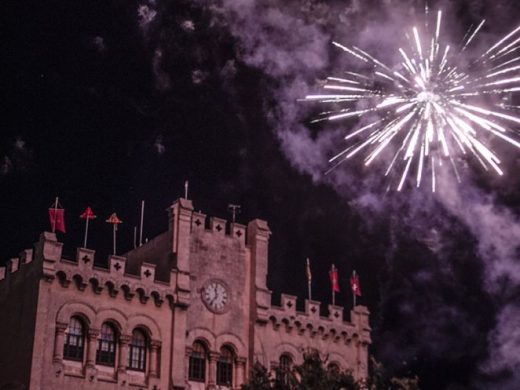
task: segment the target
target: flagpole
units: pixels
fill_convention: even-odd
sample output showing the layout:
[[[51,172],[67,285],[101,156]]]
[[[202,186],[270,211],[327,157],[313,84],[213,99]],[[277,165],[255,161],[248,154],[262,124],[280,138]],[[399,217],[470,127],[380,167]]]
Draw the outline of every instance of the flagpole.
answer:
[[[142,246],[143,227],[144,213],[144,208],[145,202],[146,201],[142,200],[141,205],[141,212],[140,227],[139,244],[139,246]]]
[[[87,248],[87,244],[88,230],[89,223],[89,219],[87,216],[86,221],[85,231],[84,240],[84,246],[82,247]]]
[[[357,307],[356,306],[356,291],[352,290],[353,296],[353,308]],[[354,270],[353,270],[353,276],[355,279],[356,275],[356,271]]]
[[[116,238],[117,224],[113,224],[113,254],[116,255]]]
[[[332,305],[335,306],[335,287],[333,283],[332,286]],[[333,263],[332,265],[332,270],[334,276],[334,274],[335,268]]]
[[[309,258],[306,258],[306,272],[308,288],[308,299],[311,300],[312,300],[312,292],[311,288],[312,280],[312,276],[310,266],[310,262]]]
[[[54,215],[52,228],[52,232],[55,233],[56,225],[57,214],[58,202],[58,198],[57,196],[55,200]]]

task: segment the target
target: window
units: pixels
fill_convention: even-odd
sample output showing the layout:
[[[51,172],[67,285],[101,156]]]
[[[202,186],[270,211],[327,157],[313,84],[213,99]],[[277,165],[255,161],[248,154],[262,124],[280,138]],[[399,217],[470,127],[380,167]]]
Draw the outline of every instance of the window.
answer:
[[[192,351],[189,358],[189,381],[205,382],[206,358],[206,350],[203,344],[199,342],[195,342],[192,347]]]
[[[217,385],[232,386],[233,366],[233,352],[227,347],[221,347],[220,355],[217,361]]]
[[[103,323],[101,328],[100,337],[98,341],[98,348],[96,354],[96,363],[101,365],[112,366],[112,368],[115,364],[115,359],[116,341],[115,332],[113,326],[107,323]]]
[[[277,372],[279,381],[285,385],[289,385],[289,379],[290,373],[292,366],[292,358],[287,354],[282,354],[280,357],[278,370]]]
[[[64,350],[63,355],[65,359],[77,361],[83,361],[84,347],[84,327],[82,322],[79,318],[75,317],[71,317],[65,336]]]
[[[140,371],[145,371],[146,363],[147,342],[144,332],[136,328],[132,333],[132,339],[129,348],[129,359],[128,368],[133,370]]]

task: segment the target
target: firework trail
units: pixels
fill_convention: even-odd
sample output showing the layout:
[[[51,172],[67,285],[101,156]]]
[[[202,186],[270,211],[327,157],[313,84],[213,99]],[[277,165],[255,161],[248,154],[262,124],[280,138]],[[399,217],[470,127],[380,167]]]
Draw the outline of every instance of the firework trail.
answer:
[[[333,45],[370,67],[370,72],[365,74],[348,71],[341,77],[328,77],[324,88],[326,93],[305,96],[305,100],[334,105],[335,109],[321,113],[313,122],[368,118],[368,123],[346,135],[349,146],[328,161],[333,164],[331,170],[360,153],[365,152],[364,165],[368,166],[379,157],[387,152],[391,153],[390,162],[384,175],[396,179],[396,188],[399,192],[408,178],[414,179],[418,188],[427,176],[435,193],[436,186],[436,173],[444,163],[451,167],[459,182],[460,178],[457,165],[460,156],[472,156],[486,169],[502,175],[499,156],[489,147],[487,139],[496,137],[520,149],[520,143],[515,139],[519,134],[515,128],[520,122],[520,117],[514,114],[517,107],[506,103],[511,94],[520,90],[520,26],[502,38],[468,65],[464,67],[458,65],[465,51],[475,39],[484,24],[484,19],[476,28],[470,28],[457,51],[440,41],[442,11],[438,11],[432,32],[427,22],[421,32],[417,27],[413,27],[411,35],[407,35],[409,49],[398,48],[402,62],[394,69],[358,47],[349,47],[333,41]]]

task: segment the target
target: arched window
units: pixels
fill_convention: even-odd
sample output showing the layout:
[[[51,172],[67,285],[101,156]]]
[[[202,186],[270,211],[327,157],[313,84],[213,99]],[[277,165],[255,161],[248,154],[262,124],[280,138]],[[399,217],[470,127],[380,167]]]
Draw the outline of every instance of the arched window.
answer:
[[[196,342],[193,344],[191,353],[189,357],[189,381],[205,382],[206,360],[206,350],[204,345],[200,342]]]
[[[128,368],[132,370],[141,371],[145,371],[146,365],[147,344],[147,340],[145,335],[143,331],[139,329],[135,329],[132,333],[132,337],[129,348],[129,359]]]
[[[102,365],[111,366],[115,366],[116,344],[116,334],[114,328],[111,324],[107,323],[103,323],[101,328],[100,335],[98,342],[98,348],[96,354],[96,363]]]
[[[83,324],[81,320],[77,317],[71,317],[68,327],[65,334],[64,350],[63,355],[64,359],[72,360],[77,361],[82,361],[84,352],[84,341],[85,329]]]
[[[291,369],[292,363],[292,358],[287,354],[282,354],[280,357],[279,361],[279,365],[280,369],[284,371],[288,371]]]
[[[284,385],[288,385],[289,383],[289,377],[293,362],[291,356],[285,353],[280,356],[279,361],[279,365],[278,370],[277,372],[279,381],[283,383]]]
[[[222,347],[220,351],[220,355],[217,361],[217,385],[219,385],[231,387],[233,380],[233,351],[228,347]]]

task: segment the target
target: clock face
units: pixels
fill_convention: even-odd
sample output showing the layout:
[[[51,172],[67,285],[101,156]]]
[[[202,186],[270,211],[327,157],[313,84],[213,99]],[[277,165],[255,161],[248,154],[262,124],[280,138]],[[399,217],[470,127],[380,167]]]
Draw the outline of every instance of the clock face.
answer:
[[[211,280],[206,283],[202,290],[202,299],[205,304],[211,311],[215,312],[220,313],[224,312],[226,308],[230,298],[229,294],[228,289],[224,283],[220,281],[215,280]]]

